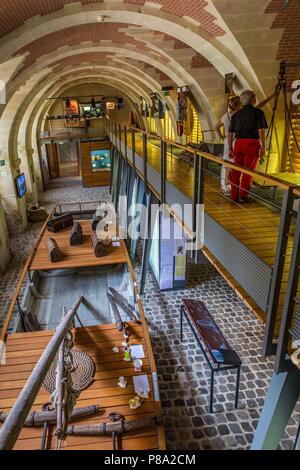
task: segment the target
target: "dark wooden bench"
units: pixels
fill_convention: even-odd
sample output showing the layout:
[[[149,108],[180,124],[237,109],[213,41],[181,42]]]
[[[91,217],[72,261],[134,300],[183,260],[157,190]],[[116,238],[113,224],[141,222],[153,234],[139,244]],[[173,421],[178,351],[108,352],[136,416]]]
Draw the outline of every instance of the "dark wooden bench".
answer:
[[[210,403],[210,412],[213,413],[214,387],[214,374],[226,370],[237,369],[237,377],[235,399],[235,407],[238,408],[238,401],[240,380],[240,376],[242,361],[238,355],[229,344],[224,335],[211,315],[203,302],[192,299],[183,299],[182,301],[180,326],[181,342],[183,341],[183,317],[185,317],[189,324],[196,338],[203,353],[207,363],[211,370]]]

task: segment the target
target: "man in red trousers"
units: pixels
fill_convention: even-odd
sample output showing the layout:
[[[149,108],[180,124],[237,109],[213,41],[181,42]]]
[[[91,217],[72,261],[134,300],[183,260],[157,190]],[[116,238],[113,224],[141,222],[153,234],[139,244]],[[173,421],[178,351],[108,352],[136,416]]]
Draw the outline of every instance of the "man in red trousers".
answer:
[[[264,112],[255,106],[257,101],[254,92],[250,90],[245,90],[240,97],[243,108],[234,115],[231,120],[228,137],[229,157],[234,159],[234,163],[238,164],[248,169],[255,170],[257,164],[259,159],[263,159],[265,154],[265,145],[266,135],[265,131],[268,127]],[[241,171],[236,170],[232,170],[231,175],[231,199],[235,202],[247,202],[252,182],[251,176],[243,173],[241,177]],[[233,141],[235,137],[235,144],[233,150]]]

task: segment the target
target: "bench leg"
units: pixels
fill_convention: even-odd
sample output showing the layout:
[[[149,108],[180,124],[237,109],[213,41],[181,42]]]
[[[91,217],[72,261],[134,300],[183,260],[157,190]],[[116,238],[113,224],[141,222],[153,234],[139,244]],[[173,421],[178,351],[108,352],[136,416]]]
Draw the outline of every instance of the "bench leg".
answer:
[[[210,393],[210,413],[213,413],[213,408],[214,392],[214,371],[212,368],[211,372],[211,376]]]
[[[235,408],[238,408],[239,391],[240,383],[240,377],[241,367],[238,367],[237,370],[237,379],[236,386],[235,403]]]
[[[180,341],[183,342],[183,309],[181,306],[180,315]]]

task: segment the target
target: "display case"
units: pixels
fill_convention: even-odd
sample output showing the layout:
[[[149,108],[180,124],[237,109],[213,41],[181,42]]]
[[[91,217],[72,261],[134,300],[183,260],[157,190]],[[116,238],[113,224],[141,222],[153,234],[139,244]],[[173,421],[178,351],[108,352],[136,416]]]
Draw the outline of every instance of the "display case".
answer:
[[[107,170],[111,168],[111,153],[110,149],[99,149],[97,150],[92,150],[91,149],[90,154],[92,169],[93,172]]]

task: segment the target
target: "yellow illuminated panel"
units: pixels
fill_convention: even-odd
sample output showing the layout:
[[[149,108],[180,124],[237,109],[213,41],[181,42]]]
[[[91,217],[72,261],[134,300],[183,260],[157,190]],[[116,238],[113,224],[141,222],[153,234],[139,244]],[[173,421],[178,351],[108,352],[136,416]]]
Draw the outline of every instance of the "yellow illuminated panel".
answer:
[[[164,124],[164,135],[165,139],[171,141],[175,141],[175,133],[174,129],[170,116],[168,112],[165,113]]]

